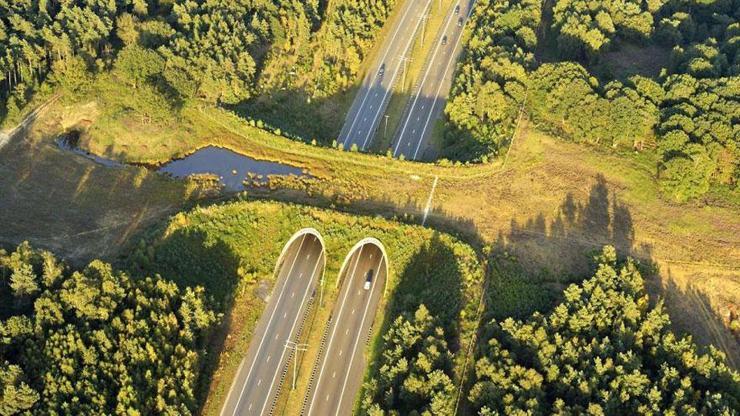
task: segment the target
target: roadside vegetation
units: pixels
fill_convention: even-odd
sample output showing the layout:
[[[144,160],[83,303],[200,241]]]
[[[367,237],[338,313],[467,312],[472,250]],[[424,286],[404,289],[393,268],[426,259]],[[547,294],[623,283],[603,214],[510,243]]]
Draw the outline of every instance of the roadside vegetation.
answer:
[[[315,227],[326,240],[325,303],[315,311],[306,326],[313,328],[308,336],[310,348],[300,370],[303,376],[311,371],[329,313],[338,294],[337,279],[340,266],[354,244],[367,236],[378,238],[385,246],[389,256],[390,273],[387,282],[387,296],[382,300],[375,320],[376,330],[370,353],[371,363],[387,351],[384,334],[396,331],[394,322],[422,309],[428,314],[424,319],[440,328],[425,336],[445,334],[436,341],[445,359],[447,375],[451,380],[459,380],[472,338],[478,327],[477,312],[485,275],[474,250],[453,237],[424,228],[371,217],[355,216],[310,207],[270,202],[230,202],[201,208],[175,215],[166,225],[148,232],[135,244],[125,262],[128,268],[143,276],[157,274],[184,287],[203,286],[208,300],[215,310],[227,314],[220,330],[210,341],[209,367],[214,379],[201,387],[207,396],[203,413],[218,415],[237,369],[249,345],[254,327],[264,306],[264,299],[273,284],[275,263],[284,245],[293,234],[304,227]],[[301,382],[285,405],[289,414],[299,413],[305,392],[307,377],[301,376]],[[379,387],[370,384],[365,388],[374,391]]]
[[[738,259],[739,101],[737,0],[704,3],[685,0],[618,2],[479,0],[469,25],[467,48],[453,84],[439,163],[423,164],[327,148],[340,126],[375,40],[399,0],[259,1],[252,2],[135,0],[130,2],[0,2],[0,126],[11,127],[48,96],[62,95],[30,129],[0,149],[0,242],[16,246],[26,240],[72,262],[70,266],[24,244],[10,253],[0,251],[0,392],[0,415],[33,407],[41,413],[218,413],[272,285],[274,263],[285,241],[299,228],[315,226],[328,241],[327,288],[332,286],[348,248],[369,233],[383,241],[390,254],[391,278],[371,346],[369,367],[356,410],[367,414],[504,413],[517,411],[630,412],[663,408],[737,409],[740,354]],[[217,195],[213,177],[177,182],[139,165],[110,169],[56,148],[53,139],[69,132],[81,133],[81,147],[122,162],[157,165],[207,145],[223,146],[257,158],[288,163],[308,170],[309,178],[274,177],[227,202],[206,199]],[[300,374],[309,373],[337,290],[328,291],[325,305],[311,311],[306,342],[314,346],[300,363]],[[279,400],[286,414],[297,414],[307,385],[306,379]],[[585,255],[607,244],[637,260],[621,262],[609,248],[592,270]],[[181,346],[166,362],[157,361],[155,348]],[[637,262],[656,266],[643,279]]]
[[[52,89],[66,88],[69,100],[103,96],[115,101],[117,109],[111,112],[118,122],[125,123],[128,117],[141,117],[145,122],[159,125],[176,123],[181,109],[189,104],[231,106],[247,117],[275,125],[302,137],[320,137],[326,143],[339,127],[345,99],[336,96],[354,85],[361,70],[361,64],[370,52],[376,36],[395,4],[394,0],[340,0],[331,2],[283,0],[263,0],[247,3],[212,0],[203,2],[138,0],[133,2],[94,3],[12,2],[0,6],[0,81],[5,85],[0,91],[0,123],[7,125],[19,120],[26,105],[37,95],[48,95]],[[287,119],[282,111],[286,104],[292,104],[295,116],[305,107],[316,110],[301,119]],[[111,94],[120,82],[129,89],[127,94]],[[331,101],[317,107],[308,105],[312,98]],[[89,87],[94,80],[99,88],[91,91]]]

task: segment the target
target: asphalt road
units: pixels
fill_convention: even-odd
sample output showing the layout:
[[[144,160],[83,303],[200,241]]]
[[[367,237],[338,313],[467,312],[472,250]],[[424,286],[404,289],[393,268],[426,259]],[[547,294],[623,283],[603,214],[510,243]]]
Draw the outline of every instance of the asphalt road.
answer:
[[[369,243],[358,249],[349,262],[339,298],[332,315],[333,319],[330,326],[323,354],[320,358],[319,370],[309,386],[307,401],[303,414],[307,416],[326,416],[351,415],[355,397],[360,389],[366,365],[364,354],[378,304],[381,298],[386,279],[385,262],[381,251],[376,245]],[[373,276],[369,290],[364,289],[367,272],[373,269]]]
[[[402,153],[406,159],[416,160],[430,158],[432,149],[429,138],[436,120],[441,116],[448,95],[451,88],[456,63],[462,50],[461,44],[463,29],[475,0],[463,0],[458,3],[460,7],[459,14],[455,10],[455,5],[448,11],[448,15],[437,37],[435,46],[425,68],[417,90],[412,99],[411,104],[406,109],[393,142],[393,157],[399,157]],[[447,41],[444,45],[443,37],[447,37]],[[461,18],[463,26],[459,26]]]
[[[272,294],[256,328],[247,354],[240,366],[221,413],[222,416],[246,415],[270,415],[282,381],[282,375],[291,356],[291,350],[285,347],[288,341],[295,341],[306,312],[308,303],[321,277],[325,263],[325,257],[320,242],[314,235],[306,234],[293,242],[284,256]]]
[[[369,69],[346,117],[344,125],[339,136],[339,143],[344,144],[344,149],[349,150],[354,144],[361,150],[365,150],[371,143],[375,133],[385,114],[385,110],[392,95],[392,89],[395,82],[401,82],[403,70],[406,65],[403,58],[408,55],[415,36],[421,29],[423,21],[422,17],[429,7],[431,0],[406,0],[398,18],[394,22],[394,26],[384,40],[384,44],[375,60]],[[385,68],[384,73],[380,74],[381,67]]]

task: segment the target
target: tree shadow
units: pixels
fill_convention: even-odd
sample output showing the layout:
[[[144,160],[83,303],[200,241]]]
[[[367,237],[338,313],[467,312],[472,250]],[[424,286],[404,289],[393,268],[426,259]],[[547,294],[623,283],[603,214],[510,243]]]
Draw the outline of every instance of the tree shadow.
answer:
[[[414,313],[420,305],[424,304],[432,315],[437,318],[449,337],[448,341],[454,341],[457,334],[456,324],[463,306],[462,287],[462,273],[452,248],[440,241],[439,233],[435,232],[430,239],[411,257],[411,261],[406,266],[397,276],[397,282],[388,302],[386,317],[386,321],[390,323],[403,313]]]
[[[560,275],[571,275],[564,281],[577,280],[591,270],[589,264],[583,255],[597,251],[606,244],[614,245],[620,254],[651,261],[653,252],[649,245],[634,246],[634,226],[629,208],[619,200],[616,190],[610,188],[603,175],[599,174],[590,189],[588,198],[582,202],[576,199],[574,194],[568,193],[549,221],[542,212],[522,222],[512,218],[508,232],[501,231],[493,246],[495,252],[512,254],[519,258],[526,271],[554,277]]]
[[[691,282],[687,282],[683,286],[679,284],[670,266],[664,268],[656,279],[650,282],[647,287],[653,301],[660,296],[669,312],[680,311],[685,313],[671,313],[671,323],[673,329],[682,334],[690,334],[697,343],[704,346],[713,345],[726,354],[729,365],[736,369],[740,368],[740,331],[733,332],[729,325],[730,321],[737,318],[736,313],[733,309],[734,305],[717,305],[717,299],[713,300]],[[724,314],[719,312],[718,309],[723,310]]]
[[[157,276],[175,283],[180,287],[203,287],[211,308],[222,314],[220,324],[212,329],[211,335],[207,337],[208,342],[196,388],[197,403],[204,404],[214,379],[214,374],[218,367],[221,354],[225,348],[228,334],[235,323],[231,316],[239,280],[240,259],[229,245],[201,230],[183,227],[169,234],[154,239],[156,246],[148,245],[142,240],[129,259],[128,269],[136,272],[143,276]]]
[[[156,222],[193,201],[209,194],[204,187],[187,182],[174,180],[139,167],[123,166],[112,168],[75,153],[60,149],[55,142],[56,137],[42,133],[49,131],[69,131],[85,128],[77,125],[70,130],[64,129],[57,120],[45,118],[36,121],[23,137],[17,135],[0,152],[0,209],[3,213],[0,241],[15,244],[27,240],[37,247],[51,250],[74,265],[83,265],[93,258],[110,259],[136,232]]]

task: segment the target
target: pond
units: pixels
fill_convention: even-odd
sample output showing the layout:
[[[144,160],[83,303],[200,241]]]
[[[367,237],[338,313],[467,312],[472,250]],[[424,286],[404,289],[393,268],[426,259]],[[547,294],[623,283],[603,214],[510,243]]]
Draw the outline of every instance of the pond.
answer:
[[[219,177],[222,184],[230,191],[244,190],[243,182],[247,179],[263,183],[267,181],[267,175],[287,175],[304,176],[308,175],[301,168],[281,163],[258,160],[232,151],[228,149],[213,146],[209,146],[200,149],[185,158],[172,161],[161,167],[156,171],[168,174],[178,178],[182,178],[195,174],[213,174]]]
[[[183,178],[196,174],[212,174],[218,177],[227,191],[240,191],[245,189],[244,181],[248,179],[253,183],[263,184],[267,182],[267,175],[284,175],[309,176],[300,168],[285,164],[254,159],[227,149],[214,146],[209,146],[200,149],[186,157],[169,162],[155,171],[178,178]],[[126,166],[122,163],[93,154],[79,148],[79,134],[73,132],[57,138],[55,142],[60,149],[80,155],[106,167],[116,168]]]

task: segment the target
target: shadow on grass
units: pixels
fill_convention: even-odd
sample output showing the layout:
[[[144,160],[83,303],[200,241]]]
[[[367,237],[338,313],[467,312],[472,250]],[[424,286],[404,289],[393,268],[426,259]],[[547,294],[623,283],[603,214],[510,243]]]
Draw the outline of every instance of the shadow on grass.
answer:
[[[109,259],[119,249],[139,230],[160,220],[204,193],[185,182],[173,180],[139,167],[110,168],[94,162],[82,156],[59,149],[54,142],[56,136],[44,137],[40,131],[66,131],[56,120],[45,119],[37,131],[15,137],[0,152],[0,210],[3,214],[0,220],[0,240],[14,244],[27,240],[37,247],[51,250],[76,265],[83,265],[93,258]]]
[[[690,282],[684,287],[679,286],[669,266],[659,275],[659,281],[647,286],[652,295],[661,295],[669,312],[682,311],[692,313],[671,313],[672,328],[678,332],[691,334],[697,343],[705,346],[711,344],[718,348],[726,354],[729,365],[735,369],[740,369],[740,332],[731,330],[728,326],[731,319],[737,319],[731,305],[729,307],[713,305],[712,299]],[[722,316],[717,310],[718,308],[726,310],[726,316]]]
[[[212,334],[208,338],[203,366],[199,376],[196,395],[199,405],[203,406],[208,395],[219,360],[234,321],[231,317],[239,279],[239,271],[240,261],[238,257],[228,245],[219,239],[215,239],[202,231],[189,228],[180,228],[157,242],[156,249],[139,247],[132,257],[132,267],[143,275],[158,275],[167,280],[173,281],[180,287],[204,287],[211,307],[223,314],[220,325],[212,329]]]
[[[456,322],[463,307],[462,288],[462,276],[460,266],[452,249],[440,241],[439,234],[435,232],[430,240],[424,244],[414,256],[405,269],[398,274],[397,283],[388,302],[386,318],[388,324],[404,313],[414,313],[421,304],[425,305],[432,316],[438,319],[448,335],[449,341],[453,341],[457,333]]]

